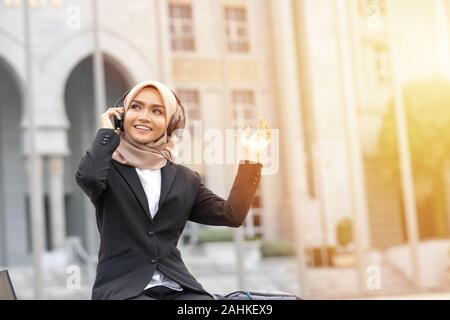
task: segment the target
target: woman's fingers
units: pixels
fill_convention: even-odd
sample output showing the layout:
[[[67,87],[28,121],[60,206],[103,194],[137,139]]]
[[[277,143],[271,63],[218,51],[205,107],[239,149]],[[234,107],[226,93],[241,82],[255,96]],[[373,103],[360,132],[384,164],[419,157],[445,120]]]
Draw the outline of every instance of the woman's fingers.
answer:
[[[108,108],[106,112],[108,112],[117,111],[122,113],[123,111],[124,110],[120,107],[118,108],[114,108],[110,107],[112,108]]]
[[[122,115],[124,110],[121,108],[109,108],[101,115],[100,120],[100,126],[103,128],[114,128],[112,122],[110,118],[113,116],[117,117],[118,119],[122,119]]]
[[[265,121],[262,116],[260,116],[259,121],[259,127],[261,130],[264,126]]]
[[[110,116],[115,115],[120,119],[123,112],[122,108],[109,108],[107,112],[106,113]]]
[[[271,143],[271,130],[268,122],[263,119],[263,117],[259,117],[258,126],[256,131],[252,132],[248,126],[244,129],[244,132],[241,138],[241,143],[245,150],[249,152],[254,152],[258,153],[266,147]]]
[[[258,133],[258,137],[263,140],[268,140],[267,142],[271,140],[271,134],[270,127],[267,121],[266,121],[261,117],[260,117]],[[263,143],[265,143],[264,141]]]
[[[121,119],[121,114],[117,111],[113,111],[114,115],[119,119]]]
[[[119,120],[120,119],[122,118],[123,110],[120,110],[123,108],[110,108],[101,116],[109,118],[112,116],[116,116]]]

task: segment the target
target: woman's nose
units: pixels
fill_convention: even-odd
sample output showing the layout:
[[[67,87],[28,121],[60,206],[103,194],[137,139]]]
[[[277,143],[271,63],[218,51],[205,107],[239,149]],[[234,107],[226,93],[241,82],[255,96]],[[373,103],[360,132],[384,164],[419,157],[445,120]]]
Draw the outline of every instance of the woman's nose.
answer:
[[[139,114],[139,119],[142,120],[151,121],[151,112],[152,111],[144,110]]]

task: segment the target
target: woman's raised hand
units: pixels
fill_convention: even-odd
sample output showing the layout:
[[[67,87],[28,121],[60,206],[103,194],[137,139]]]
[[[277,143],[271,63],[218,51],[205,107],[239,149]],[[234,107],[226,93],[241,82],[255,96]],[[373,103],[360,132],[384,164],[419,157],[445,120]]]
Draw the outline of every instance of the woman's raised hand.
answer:
[[[124,109],[120,107],[118,108],[108,108],[105,113],[103,113],[100,117],[100,128],[104,128],[115,129],[112,120],[111,122],[111,117],[115,115],[118,119],[122,119],[123,110]],[[119,131],[120,133],[120,129],[119,129],[115,132]]]
[[[240,141],[244,151],[244,156],[246,159],[258,162],[260,152],[270,144],[271,140],[271,132],[269,124],[260,116],[259,122],[259,126],[257,130],[252,134],[250,127],[246,127]]]

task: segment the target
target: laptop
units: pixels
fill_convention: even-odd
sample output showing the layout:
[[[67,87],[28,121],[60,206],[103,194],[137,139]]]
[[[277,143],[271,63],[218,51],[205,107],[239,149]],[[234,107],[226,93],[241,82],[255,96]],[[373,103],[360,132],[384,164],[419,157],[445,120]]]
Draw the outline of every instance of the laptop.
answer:
[[[9,274],[7,270],[4,270],[0,271],[0,300],[17,300],[17,298],[10,278]]]

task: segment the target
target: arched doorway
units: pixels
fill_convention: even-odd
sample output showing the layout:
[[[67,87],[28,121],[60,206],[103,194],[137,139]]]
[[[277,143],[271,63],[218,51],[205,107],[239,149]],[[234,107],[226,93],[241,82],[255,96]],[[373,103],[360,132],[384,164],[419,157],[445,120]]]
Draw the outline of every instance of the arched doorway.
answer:
[[[22,109],[22,103],[21,92],[18,77],[10,65],[0,57],[0,265],[8,265],[25,263],[28,255],[28,245],[27,226],[25,202],[26,194],[26,178],[22,153],[22,134],[20,126],[20,122]]]
[[[65,106],[70,125],[68,132],[68,138],[70,154],[66,160],[65,169],[66,213],[66,219],[67,235],[81,236],[84,246],[89,249],[91,254],[95,254],[97,239],[93,240],[94,235],[97,236],[93,207],[75,181],[75,173],[80,160],[90,147],[98,129],[97,117],[95,113],[93,83],[93,57],[89,56],[78,63],[69,76],[65,89]],[[112,106],[115,102],[130,86],[130,81],[126,73],[119,63],[108,56],[104,56],[104,62],[106,93],[106,101],[108,106]]]

